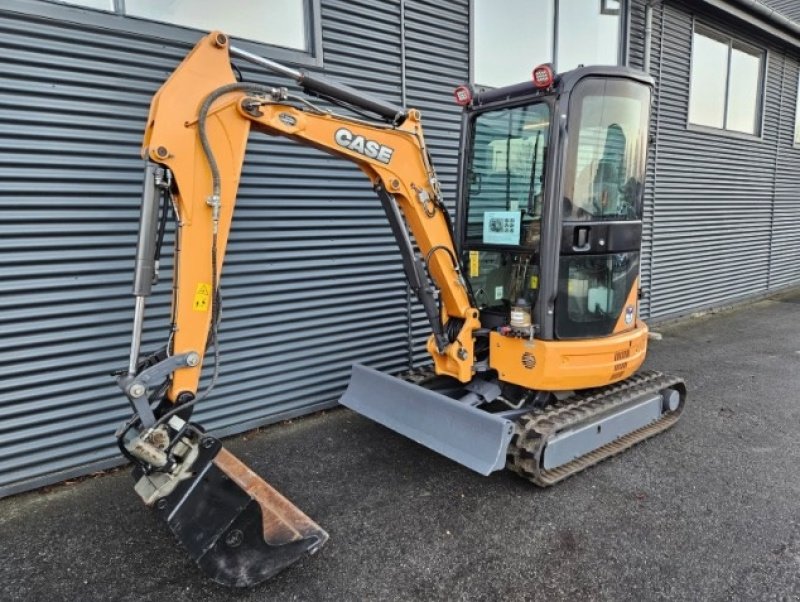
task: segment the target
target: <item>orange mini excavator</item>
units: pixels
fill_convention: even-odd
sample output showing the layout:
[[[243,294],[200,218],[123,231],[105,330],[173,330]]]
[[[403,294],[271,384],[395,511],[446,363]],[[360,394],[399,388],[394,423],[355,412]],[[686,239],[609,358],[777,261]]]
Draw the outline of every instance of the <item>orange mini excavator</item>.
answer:
[[[652,84],[646,75],[623,67],[585,67],[558,75],[547,64],[534,69],[532,82],[476,93],[467,85],[456,88],[456,101],[464,106],[456,218],[451,221],[423,136],[419,111],[395,106],[309,72],[298,71],[231,46],[228,36],[215,31],[200,41],[153,97],[144,137],[145,174],[134,282],[135,314],[129,366],[117,378],[135,413],[117,432],[120,449],[135,465],[136,491],[166,522],[202,569],[220,583],[241,587],[258,583],[325,543],[328,534],[190,420],[193,407],[207,397],[217,378],[219,363],[220,278],[249,131],[284,137],[355,163],[372,183],[400,249],[404,271],[429,320],[431,365],[393,377],[357,364],[340,403],[484,475],[507,467],[540,486],[549,486],[674,425],[683,409],[686,388],[680,378],[639,370],[646,353],[648,329],[638,318],[642,208]],[[145,298],[150,294],[169,208],[176,218],[172,325],[166,347],[150,355],[140,354]],[[231,59],[249,61],[297,82],[305,95],[296,96],[281,88],[236,79]],[[213,374],[208,389],[197,391],[206,350],[212,350]],[[358,113],[348,117],[314,104],[313,96]]]

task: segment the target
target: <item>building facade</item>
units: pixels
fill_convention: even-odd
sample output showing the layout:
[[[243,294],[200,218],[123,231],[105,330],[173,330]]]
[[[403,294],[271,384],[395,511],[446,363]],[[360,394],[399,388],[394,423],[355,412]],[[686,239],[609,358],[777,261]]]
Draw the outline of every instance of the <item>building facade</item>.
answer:
[[[643,317],[658,320],[730,303],[800,284],[800,131],[797,126],[800,70],[800,10],[789,1],[682,0],[540,0],[497,2],[486,0],[294,0],[224,3],[199,1],[111,0],[5,0],[0,8],[5,50],[0,65],[0,335],[0,496],[119,464],[112,432],[130,411],[108,373],[126,365],[132,313],[130,289],[141,182],[139,146],[151,96],[206,28],[223,27],[247,50],[315,70],[388,100],[422,110],[428,141],[448,203],[455,197],[460,111],[451,94],[457,84],[500,85],[502,78],[524,79],[537,62],[554,61],[560,70],[599,60],[649,68],[657,83],[646,196],[645,237],[642,259]],[[223,436],[335,405],[355,361],[392,373],[424,361],[425,322],[403,279],[399,253],[370,185],[354,166],[295,144],[251,136],[224,273],[220,384],[198,410],[198,421]],[[169,302],[170,259],[166,257],[162,281],[148,308],[144,348],[159,346],[166,337]],[[245,78],[287,84],[242,64]]]

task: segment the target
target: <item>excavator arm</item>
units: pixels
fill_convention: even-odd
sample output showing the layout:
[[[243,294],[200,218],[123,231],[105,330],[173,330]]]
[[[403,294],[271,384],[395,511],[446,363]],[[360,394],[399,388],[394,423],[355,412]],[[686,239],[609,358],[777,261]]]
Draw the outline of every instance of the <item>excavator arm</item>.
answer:
[[[215,32],[199,43],[163,86],[152,103],[143,148],[144,158],[171,172],[180,227],[180,253],[176,263],[173,354],[197,353],[202,358],[214,315],[215,293],[224,258],[248,136],[251,128],[269,135],[285,137],[354,162],[370,180],[377,193],[400,248],[407,277],[423,305],[433,331],[428,345],[439,373],[467,382],[472,377],[473,333],[479,324],[455,251],[450,220],[440,196],[438,183],[425,147],[419,112],[413,109],[399,115],[400,125],[373,123],[335,115],[305,103],[295,107],[284,90],[235,80],[231,67],[227,38]],[[168,395],[171,401],[195,394],[203,361],[175,371]],[[418,245],[421,257],[415,256],[408,230]],[[428,282],[426,271],[430,274],[434,287]],[[212,252],[217,258],[212,267]]]
[[[337,83],[294,70],[231,47],[226,35],[215,31],[200,41],[153,97],[142,149],[146,165],[134,285],[136,304],[129,368],[117,380],[134,407],[135,415],[118,433],[122,452],[136,463],[137,491],[146,503],[164,512],[173,531],[203,569],[223,584],[248,585],[262,581],[308,552],[317,551],[328,537],[323,530],[189,420],[192,407],[207,396],[216,381],[220,359],[217,335],[220,313],[220,279],[250,129],[287,138],[354,162],[372,182],[400,248],[406,277],[422,304],[432,329],[428,345],[437,372],[468,383],[474,374],[474,332],[480,327],[477,311],[459,265],[452,234],[453,230],[426,147],[418,111],[397,108]],[[176,243],[171,334],[165,350],[142,361],[140,344],[146,297],[151,294],[168,203],[176,216]],[[291,97],[286,89],[237,81],[229,61],[233,54],[295,79],[308,92],[379,117],[371,120],[346,117],[322,109],[302,97]],[[211,384],[201,393],[198,389],[207,349],[214,352]]]

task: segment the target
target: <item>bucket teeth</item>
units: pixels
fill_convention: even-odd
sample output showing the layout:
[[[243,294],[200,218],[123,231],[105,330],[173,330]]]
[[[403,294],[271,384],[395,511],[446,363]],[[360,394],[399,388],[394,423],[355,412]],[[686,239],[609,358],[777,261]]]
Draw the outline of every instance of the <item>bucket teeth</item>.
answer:
[[[155,504],[156,511],[162,515],[177,538],[202,570],[218,584],[235,587],[253,586],[268,579],[306,555],[315,553],[326,543],[329,534],[227,450],[215,439],[206,436],[199,444],[199,453],[192,465],[192,477],[184,480],[168,495]]]

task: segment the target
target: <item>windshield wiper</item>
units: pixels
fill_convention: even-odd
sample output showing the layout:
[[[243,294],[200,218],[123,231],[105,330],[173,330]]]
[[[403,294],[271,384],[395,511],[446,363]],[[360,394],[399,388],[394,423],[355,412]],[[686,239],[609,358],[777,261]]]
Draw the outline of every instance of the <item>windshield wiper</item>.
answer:
[[[528,213],[533,216],[535,213],[535,180],[538,157],[539,144],[542,134],[541,129],[537,134],[534,146],[531,172],[530,177],[530,183],[528,199]]]

